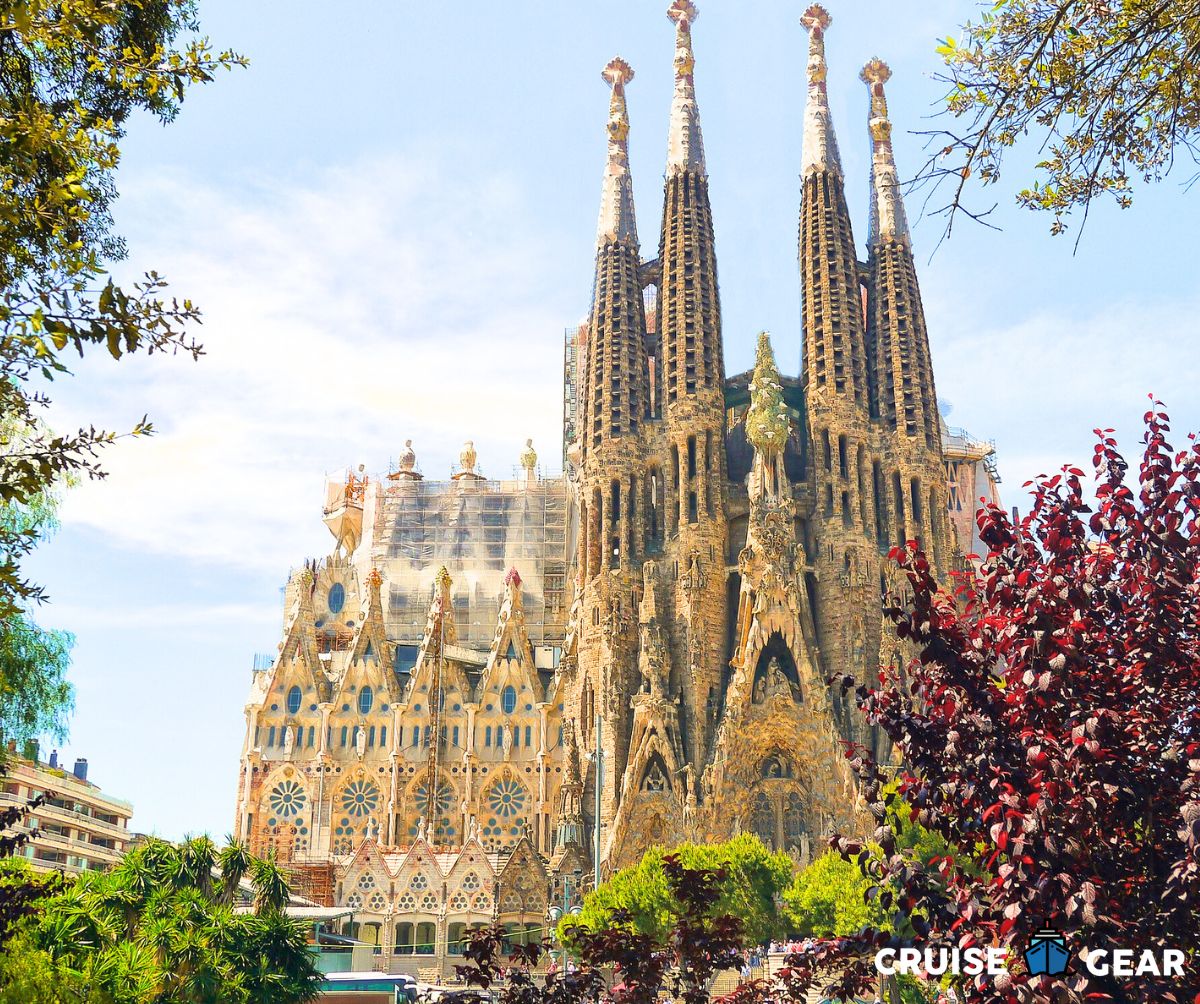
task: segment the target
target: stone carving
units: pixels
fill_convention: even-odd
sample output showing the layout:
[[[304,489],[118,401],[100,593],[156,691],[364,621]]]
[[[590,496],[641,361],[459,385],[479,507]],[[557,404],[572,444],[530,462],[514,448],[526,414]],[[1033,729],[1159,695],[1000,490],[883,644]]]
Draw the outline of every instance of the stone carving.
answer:
[[[502,745],[503,753],[505,760],[510,759],[514,740],[513,727],[507,723],[503,726],[502,735]]]
[[[366,751],[367,734],[365,725],[360,724],[355,727],[354,745],[358,756],[361,758],[365,755]]]
[[[285,757],[291,757],[295,743],[294,727],[284,726],[283,731],[283,752]]]

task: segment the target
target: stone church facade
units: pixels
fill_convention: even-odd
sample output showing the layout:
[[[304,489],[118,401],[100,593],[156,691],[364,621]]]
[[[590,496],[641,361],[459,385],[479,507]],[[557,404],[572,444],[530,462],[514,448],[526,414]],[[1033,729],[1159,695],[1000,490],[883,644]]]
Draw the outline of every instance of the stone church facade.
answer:
[[[963,493],[995,490],[987,450],[944,429],[938,412],[927,332],[890,140],[885,64],[873,59],[863,70],[873,153],[870,224],[864,262],[853,235],[826,91],[824,36],[831,19],[819,4],[804,13],[809,49],[798,235],[805,346],[798,379],[780,375],[767,334],[760,334],[754,370],[730,378],[724,369],[716,245],[696,92],[692,2],[674,0],[675,70],[658,256],[642,255],[628,157],[627,63],[617,58],[604,69],[610,100],[591,313],[568,349],[567,474],[542,478],[530,443],[512,480],[486,479],[469,442],[450,481],[422,477],[410,444],[385,477],[353,473],[329,486],[323,516],[336,544],[329,557],[294,570],[285,589],[283,638],[276,657],[253,674],[239,778],[236,831],[258,853],[274,847],[305,894],[355,911],[355,929],[396,966],[452,956],[469,926],[499,919],[517,938],[539,936],[550,905],[575,902],[592,877],[635,862],[651,844],[722,839],[747,831],[803,860],[828,831],[860,826],[845,742],[888,752],[828,678],[845,673],[864,680],[898,656],[883,629],[880,597],[898,587],[884,560],[891,547],[918,539],[943,574],[971,548]]]

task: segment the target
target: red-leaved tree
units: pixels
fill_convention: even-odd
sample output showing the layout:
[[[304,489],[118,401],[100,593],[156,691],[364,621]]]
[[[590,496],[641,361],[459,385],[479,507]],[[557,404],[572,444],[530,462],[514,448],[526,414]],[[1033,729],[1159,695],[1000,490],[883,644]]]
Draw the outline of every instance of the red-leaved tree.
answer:
[[[1134,477],[1109,430],[1097,430],[1095,503],[1085,499],[1082,470],[1070,468],[1035,485],[1031,512],[1016,524],[996,505],[981,510],[976,518],[989,554],[976,569],[957,575],[956,599],[941,590],[916,545],[892,553],[907,573],[911,593],[889,611],[897,631],[917,652],[904,676],[883,671],[876,687],[857,686],[860,704],[903,754],[898,798],[884,790],[890,775],[857,749],[851,754],[877,827],[872,839],[882,853],[855,839],[835,837],[834,846],[880,880],[877,892],[896,913],[895,934],[866,931],[856,938],[823,943],[795,960],[789,982],[797,990],[831,980],[838,995],[863,990],[877,980],[872,956],[882,946],[948,947],[1001,946],[1007,949],[1009,973],[961,981],[966,1000],[1028,1004],[1054,1001],[1183,1002],[1200,1001],[1200,875],[1200,444],[1177,452],[1168,444],[1169,418],[1156,401],[1145,417],[1144,459]],[[1080,952],[1116,948],[1189,951],[1184,976],[1099,977],[1087,971]],[[1076,957],[1062,977],[1031,976],[1020,959],[1032,935],[1047,923],[1062,932]],[[917,823],[941,836],[953,852],[927,870],[897,847],[897,830]]]

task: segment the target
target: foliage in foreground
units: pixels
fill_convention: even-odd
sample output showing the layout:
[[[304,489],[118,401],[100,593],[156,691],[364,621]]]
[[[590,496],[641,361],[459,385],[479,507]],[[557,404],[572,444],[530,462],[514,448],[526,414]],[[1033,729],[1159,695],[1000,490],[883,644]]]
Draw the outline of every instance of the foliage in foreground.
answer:
[[[198,32],[195,0],[73,0],[67,3],[0,3],[0,253],[0,428],[21,430],[19,438],[0,432],[0,503],[26,505],[70,474],[101,476],[96,455],[115,435],[91,427],[59,437],[37,423],[46,403],[45,384],[67,373],[67,352],[83,355],[99,348],[118,359],[129,353],[183,352],[196,356],[201,351],[184,330],[200,317],[191,302],[166,298],[163,278],[152,272],[130,286],[119,286],[108,273],[109,264],[125,257],[124,243],[112,232],[111,205],[116,196],[115,177],[126,120],[136,111],[146,111],[166,123],[175,117],[188,87],[209,81],[217,70],[244,63],[234,52],[214,52]],[[7,524],[0,526],[0,617],[9,616],[43,595],[41,589],[24,578],[20,563],[38,538]],[[136,435],[152,431],[144,419],[133,430]]]
[[[853,935],[868,925],[881,928],[888,923],[888,915],[869,894],[874,883],[863,875],[857,864],[846,860],[834,853],[825,853],[796,875],[782,895],[785,915],[793,931],[802,936]]]
[[[855,759],[883,853],[874,854],[860,841],[835,837],[836,848],[884,886],[880,896],[925,946],[1000,945],[1008,950],[1010,971],[1000,977],[980,977],[962,988],[965,1000],[1029,1004],[1068,999],[1182,1002],[1200,998],[1200,971],[1192,960],[1183,978],[1094,976],[1077,960],[1064,980],[1028,975],[1019,959],[1032,934],[1047,922],[1064,932],[1071,948],[1189,949],[1200,943],[1200,516],[1200,444],[1176,452],[1168,443],[1169,420],[1157,402],[1145,416],[1144,455],[1133,474],[1109,431],[1097,431],[1095,507],[1083,498],[1082,471],[1071,467],[1035,486],[1033,510],[1016,525],[996,506],[980,511],[977,522],[990,553],[979,568],[960,577],[960,606],[938,589],[923,555],[912,549],[900,555],[913,595],[888,613],[919,654],[907,670],[908,690],[890,673],[875,690],[859,687],[858,700],[904,755],[899,801],[883,786],[884,774],[861,752]],[[874,948],[895,938],[871,932],[819,946],[799,964],[814,971],[847,971],[835,984],[844,993],[870,983]],[[897,831],[915,822],[940,835],[950,850],[930,871],[897,846]]]
[[[718,887],[717,912],[740,917],[744,934],[749,942],[765,941],[782,933],[783,923],[776,906],[776,900],[792,879],[794,864],[786,854],[770,852],[754,834],[741,834],[726,842],[706,845],[683,844],[670,851],[658,846],[648,851],[638,865],[623,869],[586,897],[580,915],[562,920],[560,928],[569,943],[575,944],[578,931],[598,932],[612,925],[614,915],[620,914],[634,930],[660,941],[678,921],[686,905],[673,894],[667,863],[673,859],[686,869],[720,871],[724,878]]]
[[[518,946],[505,966],[502,951],[506,933],[502,926],[477,930],[464,954],[469,964],[457,967],[458,974],[471,986],[490,988],[503,978],[507,985],[496,987],[501,1004],[573,1004],[603,999],[614,1004],[651,1004],[664,992],[685,1004],[707,1004],[709,983],[718,972],[739,968],[744,940],[741,918],[722,913],[720,905],[730,876],[724,869],[688,868],[676,855],[665,855],[661,865],[669,895],[677,907],[670,928],[654,935],[639,930],[630,914],[616,909],[598,930],[578,929],[572,934],[581,962],[577,969],[548,974],[543,985],[529,972],[545,950],[543,945]],[[466,994],[449,994],[444,1004],[469,1004]]]
[[[1024,144],[1037,155],[1036,176],[1017,195],[1020,206],[1053,214],[1052,233],[1064,232],[1067,216],[1077,209],[1086,214],[1093,199],[1107,196],[1123,208],[1131,204],[1132,180],[1161,181],[1181,154],[1195,162],[1200,128],[1200,13],[1194,0],[1000,0],[985,5],[979,19],[964,26],[962,39],[946,38],[939,49],[949,69],[940,79],[951,86],[945,106],[963,125],[931,133],[930,146],[935,149],[920,178],[950,187],[948,229],[959,210],[977,218],[988,214],[962,205],[969,178],[988,186],[998,182],[1013,148]]]
[[[33,904],[29,917],[14,926],[0,958],[0,1003],[105,1001],[114,1004],[167,1004],[216,1001],[233,1004],[299,1004],[316,998],[318,973],[306,943],[305,925],[288,919],[282,912],[288,898],[287,882],[273,861],[253,858],[236,842],[218,850],[209,838],[195,838],[178,847],[152,837],[109,872],[86,873]],[[23,861],[7,861],[0,884],[34,882]],[[251,882],[249,900],[238,889],[243,877]],[[25,996],[33,988],[55,996]]]

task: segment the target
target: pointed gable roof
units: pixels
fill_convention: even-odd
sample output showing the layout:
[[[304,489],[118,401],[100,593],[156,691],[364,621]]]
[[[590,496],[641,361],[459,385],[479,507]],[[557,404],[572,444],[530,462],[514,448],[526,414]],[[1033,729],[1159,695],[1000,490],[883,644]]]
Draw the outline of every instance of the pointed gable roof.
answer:
[[[363,616],[353,643],[348,669],[343,675],[342,686],[352,674],[360,680],[365,676],[371,684],[381,689],[393,701],[399,699],[399,688],[394,675],[387,664],[386,655],[387,641],[382,609],[381,594],[382,576],[373,568],[367,578],[367,599]]]
[[[510,569],[505,578],[504,597],[499,611],[496,631],[489,652],[488,659],[480,680],[479,689],[480,694],[486,692],[501,671],[515,669],[531,689],[538,703],[544,700],[543,687],[535,666],[533,651],[525,625],[520,576],[515,567]]]
[[[271,687],[275,686],[282,673],[292,664],[301,666],[322,702],[329,701],[331,694],[331,686],[317,653],[315,621],[313,602],[314,577],[311,568],[307,565],[293,574],[289,582],[289,588],[294,588],[296,598],[285,631],[272,677]]]
[[[427,622],[409,684],[408,698],[423,686],[431,692],[437,687],[437,674],[441,671],[441,688],[456,687],[465,695],[470,693],[470,686],[460,664],[450,658],[449,651],[455,644],[457,637],[451,593],[452,580],[444,565],[435,578]]]

